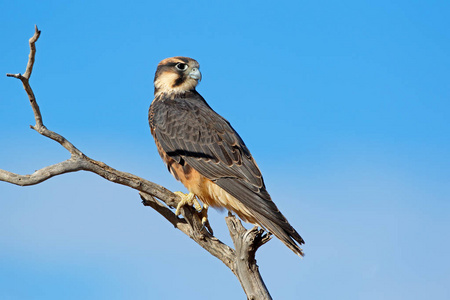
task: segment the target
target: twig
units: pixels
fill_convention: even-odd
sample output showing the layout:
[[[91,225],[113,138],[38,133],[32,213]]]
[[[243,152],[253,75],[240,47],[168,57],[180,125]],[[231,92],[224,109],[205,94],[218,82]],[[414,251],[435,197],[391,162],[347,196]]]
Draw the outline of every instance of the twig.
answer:
[[[25,90],[26,90],[28,96],[35,116],[36,122],[36,128],[43,126],[42,118],[39,107],[37,103],[32,89],[29,84],[29,80],[31,76],[34,65],[35,59],[36,50],[35,43],[39,39],[41,32],[35,24],[35,32],[33,36],[29,39],[30,51],[28,62],[26,68],[24,75],[19,74],[7,74],[8,77],[13,77],[21,80]]]

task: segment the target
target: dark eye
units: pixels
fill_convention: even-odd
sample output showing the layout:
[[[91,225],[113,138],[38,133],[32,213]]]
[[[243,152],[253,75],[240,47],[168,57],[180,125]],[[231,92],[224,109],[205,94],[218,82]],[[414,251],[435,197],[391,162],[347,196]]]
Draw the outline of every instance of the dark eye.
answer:
[[[187,69],[188,67],[188,65],[183,63],[178,63],[177,65],[176,63],[176,68],[179,70],[183,71]]]

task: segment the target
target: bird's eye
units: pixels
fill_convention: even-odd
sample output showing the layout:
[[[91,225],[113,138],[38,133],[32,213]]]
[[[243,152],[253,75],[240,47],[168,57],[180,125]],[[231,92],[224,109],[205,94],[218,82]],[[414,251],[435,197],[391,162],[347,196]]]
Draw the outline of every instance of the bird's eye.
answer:
[[[177,65],[176,63],[176,67],[178,70],[185,71],[188,67],[188,65],[183,63],[178,63]]]

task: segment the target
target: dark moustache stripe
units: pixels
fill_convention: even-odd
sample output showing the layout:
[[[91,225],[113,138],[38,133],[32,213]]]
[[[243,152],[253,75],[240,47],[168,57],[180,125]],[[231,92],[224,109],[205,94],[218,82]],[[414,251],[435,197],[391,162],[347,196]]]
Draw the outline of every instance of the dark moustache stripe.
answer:
[[[172,86],[174,88],[178,86],[179,86],[184,83],[185,79],[183,75],[184,74],[179,74],[179,77],[177,78]]]

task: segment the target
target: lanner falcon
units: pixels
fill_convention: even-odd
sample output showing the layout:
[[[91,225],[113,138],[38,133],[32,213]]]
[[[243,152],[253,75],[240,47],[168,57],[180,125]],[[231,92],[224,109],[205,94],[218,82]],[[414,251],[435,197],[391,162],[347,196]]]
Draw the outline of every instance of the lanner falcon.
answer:
[[[202,222],[207,223],[206,213],[209,206],[227,209],[236,213],[242,220],[260,226],[273,234],[298,255],[303,256],[303,252],[299,245],[304,244],[304,240],[290,224],[277,207],[266,190],[260,170],[244,142],[228,121],[214,111],[195,89],[201,78],[198,61],[185,57],[171,57],[163,60],[158,64],[154,80],[154,99],[149,109],[149,124],[159,153],[172,175],[189,190],[189,194],[178,193],[183,199],[178,206],[176,212],[178,216],[180,207],[187,204],[196,206],[197,210],[202,209],[196,197],[203,203]]]

